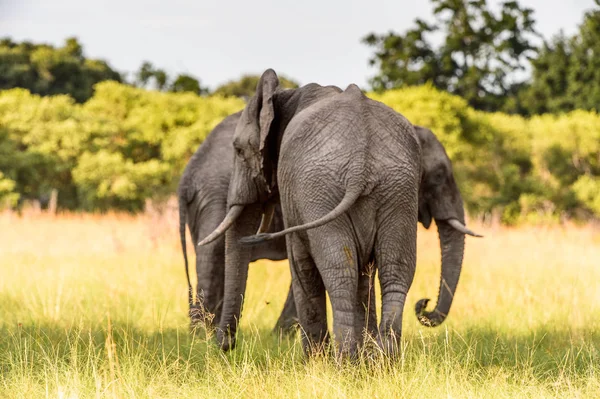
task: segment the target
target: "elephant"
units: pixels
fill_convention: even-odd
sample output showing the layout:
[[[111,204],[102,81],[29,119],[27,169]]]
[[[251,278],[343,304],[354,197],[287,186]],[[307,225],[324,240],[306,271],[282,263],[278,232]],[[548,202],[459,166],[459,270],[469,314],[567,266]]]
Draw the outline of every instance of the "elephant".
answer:
[[[286,242],[292,277],[293,294],[303,335],[303,347],[306,354],[328,340],[326,316],[325,291],[329,293],[333,313],[335,338],[340,354],[355,355],[360,335],[376,333],[379,344],[387,353],[397,353],[405,298],[413,279],[416,260],[416,226],[419,219],[425,224],[436,218],[443,248],[442,283],[446,277],[459,279],[466,230],[461,199],[453,179],[445,182],[442,173],[449,163],[434,163],[432,177],[422,173],[422,156],[419,135],[408,120],[382,103],[367,98],[355,84],[343,91],[335,86],[322,86],[313,83],[297,89],[280,90],[276,73],[270,69],[261,76],[256,92],[243,111],[233,139],[235,158],[229,189],[227,214],[219,226],[197,245],[206,245],[226,234],[224,306],[216,338],[224,351],[233,348],[246,285],[248,246],[241,248],[238,244],[260,244],[289,235]],[[425,312],[426,300],[419,301],[416,308],[421,323],[435,325],[444,319],[453,297],[453,293],[441,297],[434,312]],[[382,296],[382,316],[378,331],[375,326],[373,273],[366,273],[369,263],[374,263],[379,273]],[[275,233],[264,233],[278,200],[281,204],[285,230]],[[447,201],[432,197],[444,190],[436,186],[432,194],[422,193],[433,184],[441,184],[456,189]],[[258,228],[258,235],[246,238]]]
[[[233,149],[231,144],[235,128],[240,118],[241,111],[229,116],[216,126],[190,160],[183,173],[178,190],[178,195],[180,214],[180,235],[189,290],[189,308],[191,325],[195,326],[199,321],[206,321],[211,325],[219,321],[223,294],[224,275],[224,240],[220,239],[211,246],[199,251],[196,246],[196,269],[198,285],[197,295],[198,303],[193,302],[189,276],[185,237],[185,228],[186,222],[194,241],[210,232],[225,215],[228,188],[233,162]],[[435,162],[450,163],[443,147],[430,130],[415,125],[424,157],[428,161],[423,170],[432,170]],[[297,320],[292,290],[290,286],[284,307],[275,327],[275,331],[291,331]],[[262,258],[274,260],[288,259],[284,241],[280,239],[256,248],[252,261]],[[427,302],[421,301],[417,312],[422,323],[432,326],[439,324],[442,320],[420,316]],[[276,231],[282,229],[281,211],[278,203],[275,208],[271,230]],[[419,221],[428,228],[431,222],[431,215],[424,206],[420,206]],[[445,170],[447,174],[446,181],[453,181],[450,165]],[[447,277],[444,281],[450,281],[452,285],[456,285],[456,278]],[[443,312],[437,310],[433,315],[448,314],[448,309]],[[446,193],[453,191],[446,189]]]
[[[235,128],[241,116],[241,111],[227,117],[213,129],[188,162],[180,181],[178,189],[179,215],[179,229],[189,293],[189,315],[192,328],[202,321],[211,327],[220,320],[223,296],[225,259],[225,239],[220,239],[207,246],[200,248],[196,247],[197,301],[193,300],[192,288],[189,275],[185,230],[186,222],[194,242],[204,237],[214,230],[226,214],[227,196],[229,183],[233,165],[233,152],[232,141]],[[283,238],[253,248],[247,260],[252,261],[260,259],[280,260],[287,259],[285,239]],[[296,323],[296,314],[291,285],[284,307],[275,327],[275,331],[291,331]],[[280,206],[276,206],[274,210],[271,229],[283,229]]]

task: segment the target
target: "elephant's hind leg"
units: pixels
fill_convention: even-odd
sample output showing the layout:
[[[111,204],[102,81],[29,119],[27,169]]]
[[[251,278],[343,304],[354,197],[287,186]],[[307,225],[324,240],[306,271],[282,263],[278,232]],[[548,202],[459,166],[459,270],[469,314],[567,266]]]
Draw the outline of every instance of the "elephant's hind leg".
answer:
[[[326,294],[323,282],[313,259],[303,244],[295,234],[288,238],[287,246],[292,280],[293,297],[300,324],[303,346],[305,354],[309,355],[322,352],[329,339],[327,324],[326,303]]]
[[[283,309],[275,326],[273,332],[277,334],[283,333],[286,334],[294,332],[298,324],[298,319],[294,297],[293,292],[293,287],[291,282],[285,303]]]
[[[390,355],[399,354],[403,311],[408,291],[412,283],[415,271],[416,261],[416,220],[406,220],[399,215],[387,216],[379,221],[379,227],[375,245],[375,256],[381,288],[382,304],[382,312],[379,330],[379,339],[383,350]]]
[[[358,301],[358,258],[356,248],[348,218],[331,222],[331,223],[308,232],[312,254],[316,263],[330,298],[333,315],[334,333],[339,355],[344,358],[355,358],[358,353],[358,344],[355,323]]]

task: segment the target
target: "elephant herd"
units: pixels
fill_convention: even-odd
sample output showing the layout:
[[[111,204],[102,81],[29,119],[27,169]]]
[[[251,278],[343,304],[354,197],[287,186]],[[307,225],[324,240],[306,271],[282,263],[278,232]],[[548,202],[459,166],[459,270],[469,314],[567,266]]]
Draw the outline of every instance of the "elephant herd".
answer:
[[[442,268],[437,305],[433,311],[426,311],[427,298],[416,303],[417,316],[422,325],[438,326],[448,315],[461,272],[465,234],[478,236],[465,227],[463,202],[453,175],[451,163],[442,145],[430,130],[413,125],[402,115],[381,103],[367,98],[355,84],[343,90],[337,87],[311,84],[295,89],[281,89],[275,72],[269,68],[261,77],[255,94],[248,102],[244,110],[228,117],[213,130],[188,163],[179,186],[180,234],[186,267],[188,273],[185,231],[186,222],[196,246],[197,291],[195,301],[188,275],[191,325],[201,322],[216,326],[217,341],[223,350],[233,349],[245,294],[249,262],[259,259],[289,260],[292,283],[276,329],[290,330],[297,322],[301,328],[304,352],[308,354],[321,349],[329,340],[326,310],[326,291],[331,303],[335,344],[341,357],[354,357],[365,338],[370,337],[388,354],[398,353],[404,305],[416,268],[417,221],[428,228],[434,218],[438,227],[442,257]],[[381,289],[381,319],[378,327],[375,305],[373,266],[377,270]]]

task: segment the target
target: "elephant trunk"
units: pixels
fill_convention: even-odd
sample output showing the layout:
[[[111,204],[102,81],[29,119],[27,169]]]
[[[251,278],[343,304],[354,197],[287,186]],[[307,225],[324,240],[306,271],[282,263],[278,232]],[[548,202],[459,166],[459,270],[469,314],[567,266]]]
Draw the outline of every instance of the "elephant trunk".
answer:
[[[461,271],[464,252],[465,238],[464,233],[458,230],[446,221],[436,220],[440,241],[442,260],[441,276],[439,292],[436,308],[431,312],[424,311],[430,299],[422,299],[417,302],[415,309],[418,319],[424,326],[435,327],[442,323],[448,315],[455,294]]]
[[[252,248],[239,245],[238,241],[243,237],[255,232],[261,217],[261,210],[259,205],[247,205],[242,214],[226,233],[224,287],[223,306],[216,338],[222,350],[227,351],[235,347],[237,328],[241,314],[247,281],[249,263],[252,257]]]

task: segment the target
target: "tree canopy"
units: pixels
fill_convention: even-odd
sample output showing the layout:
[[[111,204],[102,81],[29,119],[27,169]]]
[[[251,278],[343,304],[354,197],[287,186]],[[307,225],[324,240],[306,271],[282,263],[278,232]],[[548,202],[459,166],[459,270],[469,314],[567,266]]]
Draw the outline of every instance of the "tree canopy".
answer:
[[[172,80],[164,69],[156,68],[151,62],[144,61],[135,75],[134,85],[141,88],[154,88],[160,91],[181,92],[191,92],[199,95],[208,94],[208,89],[200,85],[200,80],[189,74],[184,74],[184,73],[176,75]]]
[[[420,85],[430,81],[436,88],[464,97],[472,107],[488,111],[504,109],[512,110],[519,106],[508,101],[523,84],[525,80],[516,80],[516,72],[524,71],[528,60],[536,53],[532,41],[537,35],[532,9],[520,6],[517,1],[504,1],[498,14],[492,12],[486,0],[432,0],[436,22],[430,23],[418,18],[414,27],[401,34],[390,32],[386,34],[369,33],[362,41],[376,50],[369,62],[378,68],[378,74],[371,79],[372,88],[378,91],[409,85]],[[443,34],[442,43],[434,45],[434,34]]]
[[[569,111],[577,109],[600,111],[600,9],[592,9],[586,13],[577,33],[568,38],[562,32],[550,40],[545,42],[538,56],[532,63],[533,69],[531,86],[523,92],[524,103],[529,114],[554,113]],[[596,0],[596,4],[600,6],[600,0]]]
[[[18,87],[27,89],[33,93],[43,95],[68,94],[78,102],[84,102],[92,96],[94,85],[100,81],[109,80],[122,81],[120,73],[111,68],[108,63],[102,60],[85,58],[81,44],[77,39],[72,37],[65,40],[64,46],[57,48],[47,44],[35,44],[28,42],[17,43],[8,38],[0,39],[0,90]]]

